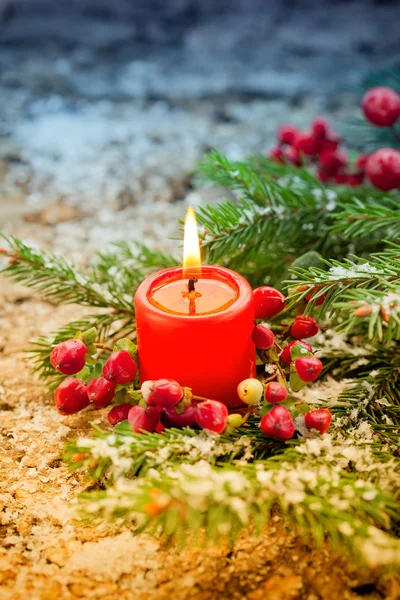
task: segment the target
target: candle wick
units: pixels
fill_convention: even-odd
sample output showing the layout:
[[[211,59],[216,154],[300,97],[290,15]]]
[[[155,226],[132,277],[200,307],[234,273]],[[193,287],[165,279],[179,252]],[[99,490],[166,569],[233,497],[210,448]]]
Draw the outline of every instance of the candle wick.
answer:
[[[202,293],[196,292],[195,287],[195,283],[199,280],[195,277],[191,277],[188,282],[187,288],[187,292],[182,293],[183,297],[189,299],[189,315],[196,315],[196,299],[202,296]]]
[[[188,282],[188,291],[189,293],[195,291],[195,283],[197,283],[198,279],[195,277],[191,277]]]

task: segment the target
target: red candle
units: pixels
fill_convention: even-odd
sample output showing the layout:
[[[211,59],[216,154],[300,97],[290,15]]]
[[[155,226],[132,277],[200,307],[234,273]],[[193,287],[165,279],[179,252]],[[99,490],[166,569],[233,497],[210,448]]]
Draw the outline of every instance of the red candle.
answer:
[[[195,395],[222,401],[228,406],[238,406],[237,386],[242,380],[255,375],[255,348],[250,336],[254,326],[254,306],[251,286],[243,277],[232,271],[218,266],[204,265],[199,267],[197,258],[188,249],[185,227],[185,247],[186,255],[185,266],[162,270],[150,276],[139,286],[135,298],[139,366],[141,381],[163,378],[173,378],[183,386],[190,387]]]

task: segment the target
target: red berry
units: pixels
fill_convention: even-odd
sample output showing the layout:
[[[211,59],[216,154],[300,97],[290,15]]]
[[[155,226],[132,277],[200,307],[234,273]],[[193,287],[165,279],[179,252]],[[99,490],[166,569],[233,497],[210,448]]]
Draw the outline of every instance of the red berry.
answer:
[[[94,406],[98,408],[102,408],[106,406],[113,400],[116,386],[116,383],[108,380],[103,377],[97,377],[88,382],[87,387],[87,391],[90,402],[92,402]]]
[[[348,174],[344,172],[340,173],[340,172],[334,176],[334,180],[336,184],[345,184],[347,181]]]
[[[272,348],[274,344],[275,338],[273,333],[268,326],[263,324],[259,324],[254,327],[252,334],[252,339],[256,347],[260,349],[265,350]]]
[[[150,405],[155,405],[160,408],[174,407],[183,397],[183,390],[177,381],[170,379],[161,379],[154,381],[147,398],[147,403]]]
[[[220,434],[225,428],[228,416],[228,411],[226,406],[220,402],[213,400],[208,400],[197,405],[196,422],[201,428],[213,431]]]
[[[320,139],[326,137],[329,128],[329,124],[327,120],[323,118],[319,117],[319,118],[314,119],[311,125],[311,129],[312,133],[315,137]]]
[[[376,187],[382,190],[386,191],[400,187],[400,152],[389,148],[382,148],[370,156],[367,162],[366,169],[366,174],[371,183]]]
[[[294,148],[301,154],[312,156],[316,154],[318,150],[318,142],[313,135],[306,133],[300,133],[296,138],[294,144]]]
[[[111,425],[115,425],[127,419],[128,419],[128,415],[133,405],[128,403],[124,403],[119,405],[112,408],[108,414],[107,418]]]
[[[321,154],[326,151],[334,151],[338,149],[340,142],[340,138],[335,132],[329,131],[325,139],[320,142],[319,147],[319,151]]]
[[[305,356],[296,359],[295,364],[295,368],[301,380],[305,382],[310,382],[315,381],[321,372],[323,366],[321,361],[317,358],[313,356]]]
[[[317,175],[318,178],[321,183],[328,183],[331,178],[331,176],[324,171],[322,170],[318,170]]]
[[[271,161],[275,162],[279,162],[283,164],[285,162],[284,158],[284,154],[283,150],[279,147],[273,147],[268,154],[268,157]]]
[[[289,365],[292,361],[290,352],[293,347],[293,346],[298,345],[297,344],[302,346],[305,350],[305,352],[312,352],[313,350],[311,346],[306,342],[302,340],[295,340],[291,342],[284,348],[284,349],[280,355],[281,360],[286,364]]]
[[[75,378],[65,378],[57,388],[54,393],[55,402],[58,412],[63,415],[70,415],[79,412],[90,404],[85,384],[81,381]]]
[[[272,148],[268,155],[270,160],[276,162],[283,164],[291,163],[297,166],[301,166],[301,160],[298,152],[293,146],[289,146],[283,149],[279,147]]]
[[[310,302],[315,294],[319,291],[319,288],[318,287],[313,289],[306,295],[305,300],[308,302]],[[326,297],[326,294],[321,294],[323,295],[319,296],[315,304],[318,306],[322,305]]]
[[[353,187],[359,186],[363,184],[364,178],[364,174],[362,173],[358,173],[360,174],[348,174],[346,177],[346,184]]]
[[[159,420],[155,428],[155,433],[159,433],[160,434],[164,432],[166,428],[160,420]]]
[[[265,435],[281,441],[287,440],[292,438],[295,431],[295,427],[290,412],[287,407],[278,405],[273,407],[270,411],[263,416],[260,423],[260,427]]]
[[[332,416],[331,412],[327,409],[317,409],[307,413],[305,416],[305,423],[308,428],[317,430],[320,434],[324,434],[329,428],[332,420]]]
[[[132,406],[128,414],[128,420],[131,427],[134,432],[139,433],[143,430],[152,433],[154,432],[159,421],[159,412],[156,408],[152,407],[144,407],[137,405]]]
[[[291,163],[296,166],[301,166],[302,162],[299,153],[293,146],[289,146],[283,150],[283,162],[287,162]]]
[[[311,337],[317,334],[319,330],[318,325],[313,317],[302,315],[298,315],[291,327],[290,333],[293,338],[298,339]]]
[[[283,124],[285,125],[280,126],[277,133],[278,140],[280,144],[293,145],[297,136],[299,133],[298,129],[292,125],[288,124]]]
[[[255,307],[255,317],[258,319],[263,319],[272,317],[278,314],[284,309],[286,304],[284,295],[275,288],[267,286],[263,286],[255,289],[253,292]]]
[[[361,154],[357,159],[355,163],[355,168],[360,171],[365,171],[365,168],[369,158],[369,155],[367,154]]]
[[[75,339],[71,339],[57,345],[50,354],[50,364],[58,371],[66,375],[70,375],[75,374],[82,370],[85,365],[87,347],[81,340]]]
[[[380,127],[387,127],[391,126],[396,122],[400,115],[400,96],[392,89],[388,87],[377,87],[368,91],[362,98],[361,106],[366,118],[374,125]]]
[[[265,389],[265,400],[270,403],[278,403],[287,399],[288,393],[287,389],[279,383],[275,382],[270,382],[272,383],[268,383]]]
[[[321,169],[327,174],[331,175],[335,175],[340,169],[347,165],[347,156],[343,152],[339,151],[329,151],[325,150],[320,156],[319,160]]]
[[[116,384],[124,384],[130,382],[135,378],[137,371],[137,366],[128,352],[124,350],[120,350],[111,354],[103,366],[103,376],[110,381],[115,381]]]
[[[190,427],[196,424],[196,406],[190,405],[185,407],[183,413],[177,413],[174,407],[165,408],[161,415],[161,419],[163,424],[167,427],[172,427],[179,428]]]

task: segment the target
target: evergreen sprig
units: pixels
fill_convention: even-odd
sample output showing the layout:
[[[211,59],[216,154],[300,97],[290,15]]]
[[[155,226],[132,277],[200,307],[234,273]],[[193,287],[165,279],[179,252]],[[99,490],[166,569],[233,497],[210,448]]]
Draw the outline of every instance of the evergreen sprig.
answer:
[[[134,433],[126,421],[117,425],[114,434],[95,426],[93,437],[69,442],[65,447],[63,458],[72,470],[88,467],[91,479],[98,480],[106,476],[110,481],[122,475],[131,477],[136,476],[145,476],[150,469],[155,468],[159,471],[169,466],[182,462],[193,464],[204,458],[212,464],[222,461],[231,462],[242,459],[248,460],[253,457],[262,457],[266,454],[271,455],[282,450],[282,444],[266,439],[258,427],[258,420],[251,419],[243,430],[217,436],[189,428],[182,429],[168,428],[162,435],[155,433]]]
[[[289,267],[299,256],[311,251],[317,252],[326,258],[345,258],[351,249],[362,254],[382,247],[381,239],[383,230],[394,237],[400,232],[398,206],[400,194],[394,191],[392,195],[366,187],[357,189],[357,194],[347,187],[326,188],[307,170],[274,163],[262,157],[253,157],[244,162],[230,160],[213,150],[200,167],[203,176],[214,183],[228,187],[238,195],[236,202],[224,201],[215,206],[206,206],[199,209],[198,220],[201,226],[202,242],[207,262],[218,262],[241,272],[255,285],[263,283],[278,283],[287,276]]]
[[[378,203],[372,205],[365,202],[356,197],[351,198],[345,202],[341,202],[338,206],[341,210],[333,216],[334,222],[331,228],[332,232],[342,233],[346,238],[364,238],[372,234],[380,232],[390,239],[400,238],[400,207],[399,198],[392,198],[389,196]]]
[[[10,259],[8,265],[1,271],[5,275],[38,291],[41,296],[61,303],[73,303],[100,308],[113,309],[117,316],[134,315],[133,298],[135,290],[149,272],[176,264],[176,259],[170,255],[151,250],[142,244],[116,243],[109,252],[98,253],[96,262],[86,271],[69,262],[63,258],[37,249],[12,236],[2,236],[9,248],[3,248],[1,253]]]
[[[81,497],[80,510],[83,517],[100,522],[109,521],[123,522],[135,521],[138,532],[147,531],[172,537],[182,544],[192,541],[204,543],[228,539],[232,544],[243,529],[253,526],[260,535],[272,514],[278,512],[289,525],[294,526],[307,538],[321,544],[327,535],[333,547],[345,549],[352,555],[375,563],[398,563],[400,558],[400,542],[377,528],[390,529],[392,519],[397,520],[397,506],[393,478],[394,468],[392,462],[376,462],[375,483],[368,481],[372,455],[369,448],[350,452],[350,444],[338,447],[331,455],[332,448],[326,439],[324,444],[303,446],[301,453],[296,449],[289,449],[279,456],[247,463],[212,465],[205,460],[166,467],[159,471],[152,470],[145,477],[134,480],[119,479],[114,486],[104,491],[87,493]],[[347,471],[354,458],[360,470],[355,473]],[[383,550],[385,554],[384,560],[380,554]]]
[[[131,301],[132,297],[122,296],[111,278],[103,282],[94,268],[88,274],[61,257],[46,253],[27,244],[13,236],[7,238],[3,236],[9,247],[2,252],[11,258],[8,264],[3,271],[4,274],[21,283],[36,290],[45,298],[64,303],[75,303],[87,306],[112,309],[122,313],[132,313]]]
[[[292,269],[293,278],[286,283],[291,288],[288,310],[301,301],[312,291],[313,294],[305,309],[306,314],[316,308],[319,300],[325,298],[319,309],[319,316],[328,315],[334,319],[338,331],[354,332],[361,323],[367,323],[368,339],[387,343],[400,339],[400,245],[393,243],[381,252],[371,254],[369,261],[354,257],[341,261],[320,259],[325,268],[312,267],[307,269],[297,268]]]

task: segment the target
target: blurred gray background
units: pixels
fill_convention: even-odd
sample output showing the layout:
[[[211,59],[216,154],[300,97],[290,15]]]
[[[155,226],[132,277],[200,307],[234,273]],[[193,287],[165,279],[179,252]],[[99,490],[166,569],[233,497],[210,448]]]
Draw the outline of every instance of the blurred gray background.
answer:
[[[367,71],[386,66],[400,55],[400,3],[396,1],[359,0],[349,1],[305,0],[150,0],[143,2],[124,0],[0,0],[0,228],[81,257],[82,247],[87,255],[115,239],[136,239],[159,244],[176,232],[176,217],[182,215],[184,204],[213,201],[227,194],[221,190],[198,189],[191,173],[204,152],[215,146],[237,159],[255,151],[265,152],[273,145],[277,125],[288,121],[304,127],[319,113],[335,120],[358,113],[359,95],[356,85]]]

